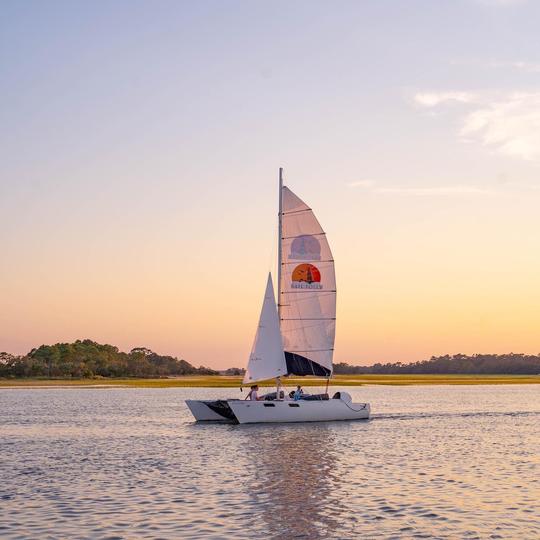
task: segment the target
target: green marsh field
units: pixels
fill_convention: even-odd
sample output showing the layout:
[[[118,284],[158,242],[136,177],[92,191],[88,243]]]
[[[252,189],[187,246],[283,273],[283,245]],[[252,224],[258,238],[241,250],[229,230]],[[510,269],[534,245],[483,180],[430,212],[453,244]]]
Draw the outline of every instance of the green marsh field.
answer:
[[[139,387],[160,388],[183,387],[215,387],[230,388],[239,387],[241,383],[241,377],[220,376],[184,376],[154,379],[150,378],[104,378],[82,379],[0,379],[0,388],[13,387],[82,387]],[[427,375],[400,374],[396,375],[373,375],[335,375],[330,382],[330,386],[393,385],[397,386],[412,385],[454,385],[540,384],[540,375],[447,375],[443,374]],[[284,380],[284,386],[291,387],[300,384],[304,386],[324,386],[325,380],[318,378],[290,378]],[[259,384],[261,387],[268,386],[273,386],[273,381]]]

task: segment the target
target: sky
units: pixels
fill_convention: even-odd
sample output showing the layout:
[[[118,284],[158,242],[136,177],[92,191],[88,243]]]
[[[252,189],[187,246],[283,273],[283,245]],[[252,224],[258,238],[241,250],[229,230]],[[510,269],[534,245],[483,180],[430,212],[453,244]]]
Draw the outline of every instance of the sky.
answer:
[[[540,352],[540,177],[540,2],[523,0],[223,1],[2,1],[0,11],[0,350],[21,354],[39,345],[88,338],[127,350],[140,346],[215,368],[246,365],[255,332],[268,270],[275,268],[278,167],[284,167],[285,183],[314,209],[332,245],[339,280],[335,361],[353,364],[419,361],[434,355],[464,353]]]

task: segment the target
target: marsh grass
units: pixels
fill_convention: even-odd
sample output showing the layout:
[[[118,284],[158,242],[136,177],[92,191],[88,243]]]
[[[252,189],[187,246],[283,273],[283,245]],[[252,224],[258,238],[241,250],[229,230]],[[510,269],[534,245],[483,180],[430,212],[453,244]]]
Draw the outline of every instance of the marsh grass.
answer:
[[[118,387],[156,388],[193,387],[238,388],[241,383],[241,377],[219,376],[185,376],[155,379],[131,378],[62,379],[0,379],[0,387]],[[330,386],[390,385],[396,386],[417,385],[459,385],[500,384],[540,384],[540,375],[448,375],[442,374],[428,375],[398,374],[396,375],[335,375],[330,382]],[[283,381],[287,388],[293,387],[299,384],[306,387],[311,386],[325,386],[325,380],[320,378],[288,378]],[[273,386],[273,381],[260,383],[260,387]]]

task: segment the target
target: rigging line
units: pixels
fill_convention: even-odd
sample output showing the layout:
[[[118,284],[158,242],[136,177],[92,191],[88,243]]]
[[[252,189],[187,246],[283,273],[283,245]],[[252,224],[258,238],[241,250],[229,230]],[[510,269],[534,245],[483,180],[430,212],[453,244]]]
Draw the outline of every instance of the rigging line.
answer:
[[[276,256],[276,250],[277,240],[279,233],[273,227],[272,242],[271,247],[269,251],[268,270],[271,274],[275,276],[275,272],[276,270],[277,264],[275,260]],[[277,284],[277,289],[279,292],[279,284]]]
[[[367,404],[363,404],[363,406],[359,409],[355,409],[348,404],[348,403],[344,401],[345,405],[351,410],[355,412],[360,412],[361,410],[365,410]]]

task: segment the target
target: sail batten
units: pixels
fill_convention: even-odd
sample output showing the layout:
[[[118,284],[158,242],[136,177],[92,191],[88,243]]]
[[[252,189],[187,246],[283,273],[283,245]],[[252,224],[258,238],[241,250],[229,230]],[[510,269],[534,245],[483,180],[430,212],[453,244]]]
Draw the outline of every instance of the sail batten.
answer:
[[[283,187],[281,191],[280,238],[280,274],[278,299],[280,299],[280,326],[287,366],[288,374],[326,376],[331,375],[335,332],[336,302],[336,287],[334,261],[326,235],[311,208],[307,205],[287,187]]]

